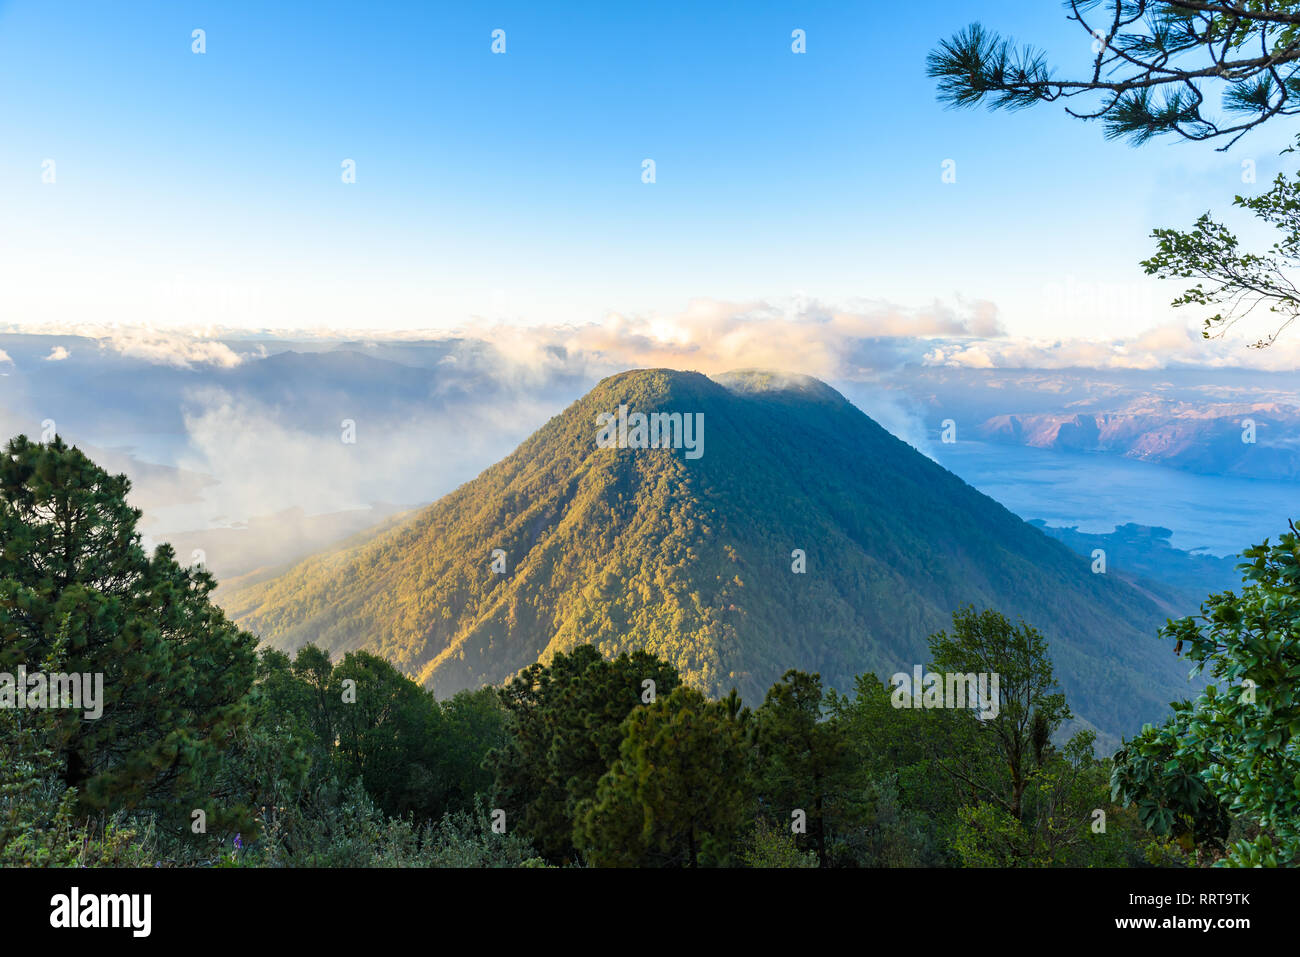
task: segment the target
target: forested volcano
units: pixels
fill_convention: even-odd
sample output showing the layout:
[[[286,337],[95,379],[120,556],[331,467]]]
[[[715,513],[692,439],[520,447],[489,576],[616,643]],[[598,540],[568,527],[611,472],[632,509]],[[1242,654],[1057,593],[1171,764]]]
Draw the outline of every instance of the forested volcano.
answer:
[[[1164,618],[1150,600],[1118,579],[1091,572],[1089,563],[884,430],[830,387],[814,379],[749,372],[716,377],[665,370],[634,370],[607,378],[484,473],[396,526],[300,563],[278,577],[221,596],[232,617],[276,647],[291,650],[311,641],[334,653],[362,648],[380,654],[443,695],[502,680],[551,653],[591,641],[607,656],[642,647],[676,665],[686,681],[716,695],[734,687],[752,702],[789,667],[819,672],[828,684],[845,689],[864,670],[887,676],[926,661],[926,637],[950,624],[950,612],[968,602],[1023,618],[1047,635],[1063,689],[1080,717],[1106,732],[1130,733],[1188,693],[1185,668],[1154,635]],[[683,448],[600,448],[599,414],[639,413],[703,414],[702,455]],[[803,550],[805,571],[798,574],[795,550]]]

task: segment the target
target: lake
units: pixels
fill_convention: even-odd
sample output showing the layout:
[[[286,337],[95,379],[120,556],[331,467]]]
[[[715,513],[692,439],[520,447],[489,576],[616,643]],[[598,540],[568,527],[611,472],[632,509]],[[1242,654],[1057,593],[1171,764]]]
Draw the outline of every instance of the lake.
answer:
[[[1299,483],[1194,474],[1109,454],[1072,453],[962,440],[951,445],[931,445],[940,464],[1026,520],[1041,519],[1051,526],[1076,526],[1088,533],[1105,533],[1126,522],[1171,528],[1173,546],[1187,550],[1202,549],[1216,555],[1231,555],[1268,537],[1274,540],[1287,528],[1287,518],[1300,518]]]

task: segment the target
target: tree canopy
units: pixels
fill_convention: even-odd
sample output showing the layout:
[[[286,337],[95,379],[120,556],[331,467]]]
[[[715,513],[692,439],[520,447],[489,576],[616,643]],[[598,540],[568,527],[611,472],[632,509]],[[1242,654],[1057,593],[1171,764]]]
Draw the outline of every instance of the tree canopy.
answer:
[[[1030,44],[1020,44],[975,22],[939,44],[926,61],[929,75],[938,80],[939,99],[959,108],[985,103],[993,108],[1020,109],[1039,103],[1063,102],[1071,117],[1102,121],[1107,138],[1126,138],[1138,144],[1165,133],[1195,141],[1221,140],[1225,150],[1244,134],[1270,120],[1300,112],[1300,2],[1284,0],[1069,0],[1067,17],[1088,37],[1094,54],[1089,67],[1064,75],[1048,64],[1048,53]],[[1217,105],[1208,95],[1217,90]]]
[[[1176,704],[1173,715],[1159,728],[1149,726],[1117,754],[1113,781],[1116,798],[1135,804],[1144,823],[1156,834],[1190,833],[1199,844],[1220,845],[1230,830],[1224,808],[1242,821],[1241,837],[1229,846],[1226,863],[1245,866],[1300,863],[1300,615],[1300,534],[1293,523],[1274,545],[1266,542],[1244,552],[1244,584],[1239,594],[1227,592],[1210,596],[1199,613],[1170,623],[1163,633],[1188,660],[1217,679],[1193,702]]]
[[[130,484],[124,476],[111,476],[57,436],[47,444],[33,443],[21,435],[9,442],[0,458],[0,659],[6,672],[54,657],[66,673],[103,675],[102,715],[95,719],[66,708],[53,714],[49,746],[56,755],[64,786],[75,791],[81,808],[111,809],[149,804],[176,820],[187,819],[192,808],[204,809],[210,818],[245,819],[247,809],[214,807],[206,787],[229,735],[245,720],[255,668],[254,637],[231,624],[209,597],[216,583],[205,570],[180,567],[167,544],[146,555],[136,526],[141,513],[126,502]]]
[[[1203,337],[1221,336],[1261,308],[1280,317],[1271,332],[1251,344],[1255,349],[1269,346],[1300,316],[1300,291],[1291,279],[1300,264],[1300,176],[1278,175],[1268,191],[1253,197],[1235,196],[1232,206],[1252,213],[1260,222],[1280,232],[1279,238],[1263,251],[1243,251],[1237,235],[1207,211],[1186,231],[1159,227],[1152,233],[1157,242],[1157,253],[1142,263],[1146,273],[1164,279],[1198,280],[1173,301],[1173,305],[1220,306],[1220,310],[1203,321]]]

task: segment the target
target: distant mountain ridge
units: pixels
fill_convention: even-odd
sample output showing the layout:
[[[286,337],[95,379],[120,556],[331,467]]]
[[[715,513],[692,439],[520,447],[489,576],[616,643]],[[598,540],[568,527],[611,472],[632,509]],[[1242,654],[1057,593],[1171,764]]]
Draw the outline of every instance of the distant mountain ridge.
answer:
[[[813,378],[750,371],[715,377],[666,370],[635,370],[606,378],[479,477],[378,535],[311,557],[278,577],[221,595],[228,612],[272,645],[290,650],[312,641],[336,653],[362,648],[379,653],[441,694],[505,680],[525,665],[588,641],[607,655],[642,647],[674,663],[690,683],[718,695],[735,686],[752,702],[789,667],[820,672],[829,684],[844,688],[862,671],[886,675],[926,661],[926,637],[950,624],[950,611],[968,602],[1023,617],[1047,634],[1063,686],[1081,719],[1111,734],[1131,732],[1187,693],[1185,669],[1153,634],[1165,618],[1150,598],[1118,578],[1092,574],[1087,562],[885,431],[833,389]],[[616,412],[621,404],[636,412],[702,413],[706,424],[702,458],[692,461],[679,449],[597,448],[597,414]],[[805,554],[806,573],[792,571],[796,548]],[[504,554],[504,573],[491,567]]]
[[[1300,478],[1300,409],[1275,402],[1194,404],[1145,399],[1110,412],[1003,414],[986,419],[977,427],[977,435],[988,441],[1064,451],[1112,452],[1197,473],[1291,480]]]

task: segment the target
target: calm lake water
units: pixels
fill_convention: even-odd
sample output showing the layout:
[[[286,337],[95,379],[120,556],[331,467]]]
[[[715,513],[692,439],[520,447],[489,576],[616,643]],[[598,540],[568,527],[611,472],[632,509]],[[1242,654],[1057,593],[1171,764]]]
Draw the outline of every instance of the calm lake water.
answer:
[[[1198,475],[1113,455],[1073,453],[964,441],[949,445],[932,445],[940,464],[1024,519],[1041,519],[1053,526],[1076,526],[1088,533],[1105,533],[1126,522],[1171,528],[1173,546],[1187,550],[1202,549],[1216,555],[1234,554],[1268,537],[1275,540],[1290,518],[1300,519],[1300,483]]]

